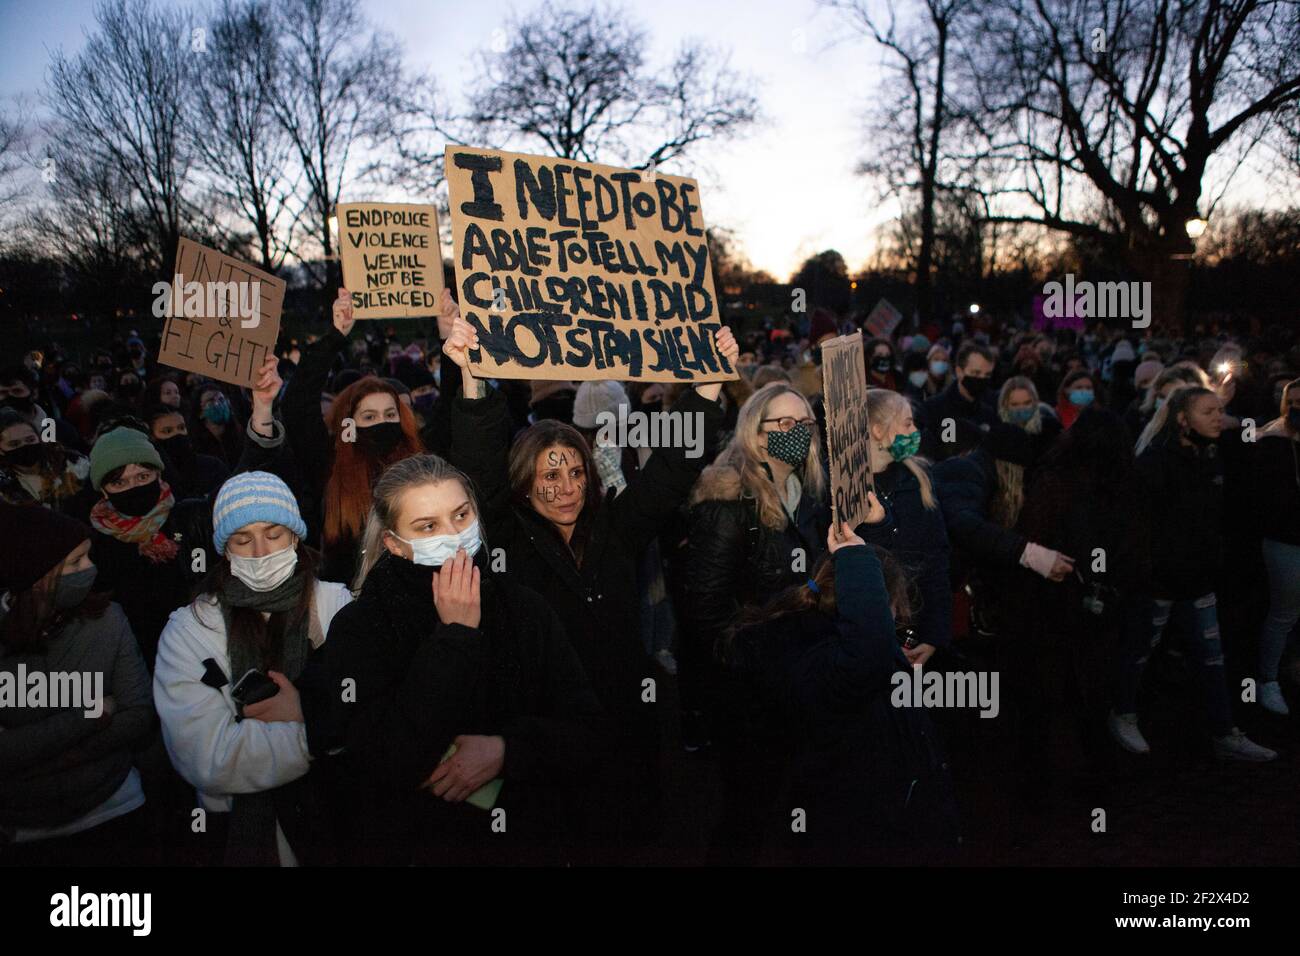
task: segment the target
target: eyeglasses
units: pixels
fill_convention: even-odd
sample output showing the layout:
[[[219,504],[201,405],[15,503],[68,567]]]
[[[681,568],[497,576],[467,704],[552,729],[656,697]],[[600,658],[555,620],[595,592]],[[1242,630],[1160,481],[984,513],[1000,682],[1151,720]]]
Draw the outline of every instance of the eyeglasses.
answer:
[[[760,423],[765,424],[775,422],[777,429],[782,432],[787,432],[793,429],[797,425],[801,424],[810,428],[815,425],[815,419],[811,418],[797,418],[789,416],[783,417],[762,419]]]

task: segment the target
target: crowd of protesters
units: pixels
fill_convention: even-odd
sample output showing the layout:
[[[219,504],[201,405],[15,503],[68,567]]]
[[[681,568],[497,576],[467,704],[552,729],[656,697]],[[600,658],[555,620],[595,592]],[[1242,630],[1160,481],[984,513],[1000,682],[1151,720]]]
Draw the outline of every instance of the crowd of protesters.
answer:
[[[1285,330],[1172,338],[1110,325],[1045,331],[975,318],[864,340],[872,489],[857,527],[832,519],[819,347],[854,325],[822,309],[777,331],[716,333],[714,345],[740,377],[707,384],[483,380],[471,372],[477,337],[447,292],[434,336],[402,345],[375,323],[356,323],[343,289],[326,335],[282,347],[245,390],[158,365],[138,335],[84,356],[49,349],[0,374],[0,864],[647,863],[681,858],[664,840],[665,803],[700,819],[700,858],[719,863],[960,861],[962,838],[983,824],[963,810],[963,786],[984,757],[962,731],[960,705],[899,706],[900,677],[998,672],[1017,800],[1055,800],[1162,745],[1144,731],[1151,670],[1175,674],[1192,718],[1181,727],[1205,759],[1263,763],[1276,758],[1300,672],[1288,649],[1300,612],[1300,342]],[[695,420],[697,446],[620,447],[600,425],[635,412]],[[715,762],[722,795],[687,794],[672,775],[683,759]],[[102,681],[98,701],[56,699],[61,674]]]

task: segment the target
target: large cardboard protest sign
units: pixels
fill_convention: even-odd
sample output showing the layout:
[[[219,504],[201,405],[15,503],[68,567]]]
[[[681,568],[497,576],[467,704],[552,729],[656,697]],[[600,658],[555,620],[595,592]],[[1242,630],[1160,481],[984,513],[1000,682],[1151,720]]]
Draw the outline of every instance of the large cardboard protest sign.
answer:
[[[882,297],[869,315],[863,327],[871,337],[889,338],[903,320],[903,315],[890,303]]]
[[[713,335],[721,326],[697,184],[691,179],[491,150],[447,146],[446,160],[461,315],[477,330],[480,348],[470,354],[472,372],[483,377],[576,380],[717,381],[738,378],[738,373],[716,349]]]
[[[873,488],[870,461],[870,437],[862,334],[858,332],[824,341],[821,347],[832,498],[835,520],[856,527],[868,514],[867,492]]]
[[[379,203],[350,203],[339,205],[336,210],[344,285],[350,291],[356,319],[370,319],[430,316],[438,313],[444,284],[436,208],[430,205]]]
[[[279,330],[286,285],[284,281],[251,265],[182,237],[179,242],[164,314],[166,318],[158,360],[172,367],[236,385],[253,387],[257,371],[274,349]]]

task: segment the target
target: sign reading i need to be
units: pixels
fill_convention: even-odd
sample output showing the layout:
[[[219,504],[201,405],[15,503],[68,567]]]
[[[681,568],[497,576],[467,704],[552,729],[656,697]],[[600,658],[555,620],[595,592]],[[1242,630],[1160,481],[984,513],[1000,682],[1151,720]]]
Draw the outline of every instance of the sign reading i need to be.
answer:
[[[385,203],[347,203],[336,207],[344,284],[350,291],[356,319],[415,317],[437,315],[444,284],[436,208],[431,205]]]
[[[738,373],[715,348],[713,335],[721,325],[696,181],[601,165],[448,145],[446,156],[460,310],[477,332],[480,348],[470,355],[473,372],[482,377],[579,380],[717,381],[738,378]]]

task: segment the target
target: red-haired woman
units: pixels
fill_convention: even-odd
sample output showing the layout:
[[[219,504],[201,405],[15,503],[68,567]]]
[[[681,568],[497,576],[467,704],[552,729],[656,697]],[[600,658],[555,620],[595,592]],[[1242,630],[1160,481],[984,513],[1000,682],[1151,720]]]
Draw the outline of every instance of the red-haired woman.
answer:
[[[350,584],[359,565],[360,543],[371,504],[373,484],[389,465],[424,451],[414,416],[393,386],[375,377],[365,377],[342,390],[333,401],[327,421],[322,414],[320,397],[338,353],[343,350],[355,321],[349,292],[341,288],[333,306],[333,330],[303,353],[302,361],[285,392],[283,412],[287,435],[304,486],[298,498],[305,502],[320,502],[322,513],[317,517],[323,561],[319,579]]]

